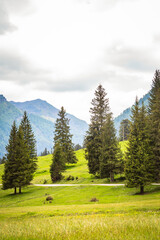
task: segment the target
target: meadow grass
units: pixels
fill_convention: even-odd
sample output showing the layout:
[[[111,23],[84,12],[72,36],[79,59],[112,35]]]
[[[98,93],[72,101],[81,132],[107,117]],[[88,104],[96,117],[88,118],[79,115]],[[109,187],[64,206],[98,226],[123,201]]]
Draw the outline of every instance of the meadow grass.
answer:
[[[145,195],[138,194],[139,190],[135,188],[131,189],[121,186],[90,186],[84,185],[48,187],[36,187],[31,185],[22,189],[22,194],[13,195],[13,189],[3,191],[0,188],[0,239],[3,240],[57,240],[129,240],[160,240],[160,186],[149,186],[145,187]],[[77,164],[68,165],[64,175],[67,176],[71,175],[79,179],[67,183],[100,183],[101,180],[95,178],[88,173],[87,164],[84,155],[84,150],[80,150],[75,153],[79,160]],[[43,183],[44,179],[50,182],[49,168],[50,167],[52,155],[41,157],[38,158],[38,168],[33,182],[38,183]],[[127,143],[120,143],[122,151],[125,151]],[[46,201],[46,196],[50,196],[54,199],[50,202]],[[4,165],[0,165],[0,173],[2,174]],[[96,198],[98,202],[91,202],[91,198]],[[106,179],[101,182],[108,181]],[[66,181],[64,179],[61,183]]]
[[[20,219],[12,219],[3,221],[2,224],[0,221],[0,232],[1,240],[40,240],[38,239],[45,240],[63,240],[87,240],[132,240],[159,240],[160,232],[160,215],[156,214],[152,215],[145,214],[140,214],[132,216],[120,214],[115,216],[107,216],[104,214],[99,214],[97,215],[74,216],[48,217],[41,217],[37,218],[33,217],[23,219],[23,223]]]
[[[142,195],[137,194],[138,190],[136,189],[129,189],[122,186],[111,187],[101,186],[92,186],[40,187],[30,186],[25,188],[24,187],[22,194],[13,195],[13,190],[0,190],[0,239],[5,240],[22,240],[57,239],[55,240],[67,239],[76,240],[85,239],[124,240],[136,239],[137,240],[159,240],[160,226],[159,222],[160,218],[160,186],[150,186],[146,187],[146,193]],[[49,203],[45,200],[48,195],[53,197],[53,201]],[[89,201],[94,197],[95,197],[100,201],[94,202]]]

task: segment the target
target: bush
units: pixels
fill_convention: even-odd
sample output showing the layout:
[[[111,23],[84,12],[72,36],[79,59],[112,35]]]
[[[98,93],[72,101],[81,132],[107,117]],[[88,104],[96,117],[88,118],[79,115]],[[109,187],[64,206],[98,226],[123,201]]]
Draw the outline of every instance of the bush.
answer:
[[[74,180],[74,176],[68,175],[70,176],[66,177],[67,182],[68,181],[71,180],[73,181]]]
[[[53,197],[51,196],[47,196],[46,199],[46,201],[52,201],[53,199]]]
[[[98,202],[99,200],[95,197],[91,199],[90,202]]]
[[[47,180],[45,178],[43,181],[43,184],[47,184]]]
[[[76,177],[76,180],[78,180],[78,177]]]

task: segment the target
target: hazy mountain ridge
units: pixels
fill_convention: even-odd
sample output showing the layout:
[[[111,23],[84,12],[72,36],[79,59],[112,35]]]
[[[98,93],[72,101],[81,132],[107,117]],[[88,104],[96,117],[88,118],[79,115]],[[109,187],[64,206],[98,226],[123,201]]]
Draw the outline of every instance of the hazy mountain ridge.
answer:
[[[7,145],[11,127],[12,126],[14,119],[18,125],[19,124],[25,110],[27,111],[32,127],[33,131],[34,131],[37,143],[37,151],[39,155],[43,151],[46,146],[49,151],[53,147],[54,127],[54,123],[57,117],[59,110],[47,102],[40,99],[24,102],[25,103],[8,102],[3,95],[0,95],[0,157],[4,156],[5,150],[5,146]],[[71,133],[73,134],[73,143],[78,144],[76,143],[82,144],[85,133],[88,129],[88,125],[85,121],[81,120],[70,114],[67,114],[67,116],[70,120]]]
[[[131,109],[133,107],[131,107],[129,108],[128,108],[125,110],[118,116],[114,119],[115,129],[116,127],[117,137],[119,134],[119,129],[121,121],[125,119],[129,119],[130,121],[131,117]],[[141,107],[142,103],[143,101],[145,106],[146,106],[148,105],[149,93],[148,93],[143,96],[144,97],[139,100],[140,105]]]
[[[55,122],[58,115],[59,110],[50,104],[43,100],[39,99],[23,102],[8,102],[4,96],[0,94],[0,157],[4,156],[5,148],[7,144],[11,126],[14,120],[19,124],[22,117],[24,111],[26,110],[30,119],[33,131],[34,131],[37,143],[37,150],[38,154],[43,151],[46,146],[49,151],[53,147],[54,127]],[[76,143],[83,144],[83,140],[86,132],[88,129],[88,124],[83,120],[81,120],[70,114],[67,114],[67,116],[70,120],[71,133],[73,134],[73,143],[78,144]],[[120,124],[123,119],[130,119],[131,115],[131,107],[125,110],[118,116],[114,120],[115,127],[117,132],[117,137],[119,133],[119,128]],[[139,101],[141,106],[142,100],[147,107],[148,104],[149,93],[145,94]]]

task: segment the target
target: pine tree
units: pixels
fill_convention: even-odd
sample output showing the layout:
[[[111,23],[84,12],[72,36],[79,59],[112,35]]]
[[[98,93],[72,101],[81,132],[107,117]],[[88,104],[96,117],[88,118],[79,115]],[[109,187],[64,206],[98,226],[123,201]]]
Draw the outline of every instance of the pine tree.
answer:
[[[92,106],[90,109],[91,117],[91,122],[89,126],[89,129],[85,138],[86,154],[86,158],[88,162],[89,173],[94,174],[94,175],[99,174],[100,166],[100,160],[102,144],[102,128],[104,123],[106,119],[106,117],[109,111],[109,102],[108,98],[106,98],[107,93],[106,95],[105,89],[101,86],[103,85],[99,85],[95,92],[95,96],[91,102]]]
[[[21,193],[21,187],[28,185],[30,183],[31,175],[30,171],[31,167],[30,156],[28,149],[28,147],[25,140],[23,130],[21,126],[20,125],[17,134],[16,151],[16,159],[17,169],[16,167],[17,172],[16,172],[14,181],[13,181],[15,186],[19,187],[19,193]]]
[[[6,148],[7,151],[3,178],[2,176],[3,182],[3,189],[6,190],[4,189],[14,188],[15,190],[15,195],[16,193],[16,189],[19,188],[19,193],[21,193],[21,187],[29,184],[30,180],[30,176],[29,171],[30,167],[29,162],[29,155],[28,148],[25,142],[24,137],[23,131],[20,125],[18,132],[14,121],[11,131],[9,141],[9,143]]]
[[[50,167],[50,171],[52,182],[54,182],[62,179],[62,175],[61,173],[65,170],[64,153],[61,146],[58,144],[56,144],[54,148],[53,156],[52,161],[52,163]]]
[[[126,156],[126,162],[125,169],[126,183],[128,187],[140,187],[140,193],[142,194],[144,191],[144,186],[149,184],[152,182],[153,178],[153,173],[154,167],[152,161],[152,149],[150,146],[149,132],[148,129],[147,114],[143,103],[141,108],[140,109],[137,97],[136,100],[135,104],[132,109],[132,119],[130,131],[129,142],[128,148]]]
[[[156,70],[152,84],[152,87],[150,92],[149,103],[149,126],[150,130],[151,146],[153,150],[154,155],[153,158],[154,164],[155,162],[154,180],[157,181],[160,179],[160,70]]]
[[[36,146],[36,142],[33,131],[32,132],[32,128],[26,112],[25,110],[20,126],[21,125],[24,135],[24,139],[26,144],[27,144],[28,148],[30,165],[30,171],[29,169],[30,175],[30,182],[33,178],[33,175],[37,168],[37,157]]]
[[[7,144],[6,149],[7,152],[6,155],[6,160],[4,166],[4,175],[2,177],[2,182],[4,191],[5,189],[14,188],[15,190],[15,195],[16,193],[16,187],[13,182],[15,178],[15,174],[17,170],[16,159],[17,155],[16,153],[17,135],[17,128],[15,122],[16,121],[14,121],[12,126],[10,134],[8,146]]]
[[[70,133],[69,119],[66,116],[66,112],[64,109],[64,107],[62,107],[58,114],[59,117],[56,119],[55,128],[54,142],[54,146],[56,146],[58,143],[62,149],[63,153],[64,153],[63,158],[64,156],[64,162],[67,163],[76,163],[77,161],[77,159],[74,152],[74,147],[72,141],[72,136]]]
[[[118,156],[120,150],[118,147],[118,143],[116,137],[116,131],[114,125],[114,123],[112,117],[112,113],[108,114],[106,120],[104,124],[102,135],[102,148],[100,162],[100,176],[101,178],[110,177],[110,181],[113,182],[114,180],[114,173],[116,173],[117,172],[119,167],[120,167],[119,163]]]
[[[130,121],[127,119],[123,119],[125,120],[122,120],[120,124],[119,137],[119,141],[124,141],[128,140],[130,129]]]

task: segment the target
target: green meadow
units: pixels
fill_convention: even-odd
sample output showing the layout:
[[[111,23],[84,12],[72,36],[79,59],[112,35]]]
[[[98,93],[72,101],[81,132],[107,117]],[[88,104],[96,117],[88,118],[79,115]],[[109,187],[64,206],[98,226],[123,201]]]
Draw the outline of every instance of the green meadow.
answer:
[[[65,178],[70,175],[79,178],[68,181],[64,179],[58,183],[80,183],[78,186],[38,187],[31,185],[22,189],[22,194],[13,195],[13,189],[3,191],[0,188],[0,239],[5,240],[53,240],[51,239],[59,240],[64,239],[79,240],[83,239],[94,240],[159,240],[160,238],[160,186],[146,186],[144,195],[138,195],[139,189],[134,188],[130,189],[123,186],[106,186],[80,185],[80,184],[103,183],[108,182],[108,179],[97,179],[88,173],[87,163],[84,157],[84,150],[78,150],[76,153],[78,160],[77,164],[68,165],[64,174]],[[51,183],[49,171],[52,155],[42,157],[38,157],[38,167],[34,178],[33,183],[42,183],[45,181]],[[122,151],[125,151],[127,143],[121,143]],[[3,165],[0,165],[0,173],[2,176],[3,170]],[[53,199],[49,201],[45,199],[49,196]],[[116,182],[119,182],[119,176],[116,176]]]

